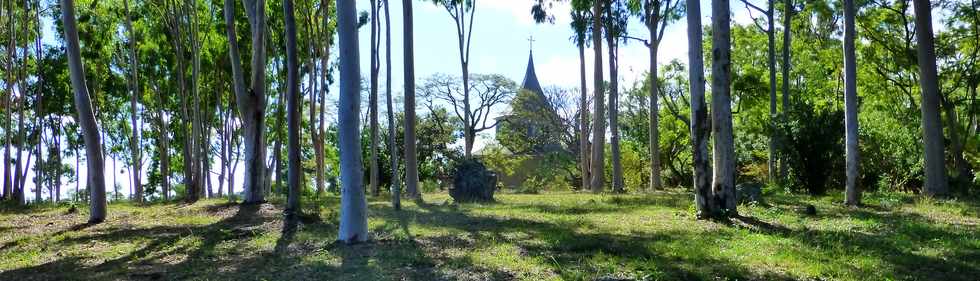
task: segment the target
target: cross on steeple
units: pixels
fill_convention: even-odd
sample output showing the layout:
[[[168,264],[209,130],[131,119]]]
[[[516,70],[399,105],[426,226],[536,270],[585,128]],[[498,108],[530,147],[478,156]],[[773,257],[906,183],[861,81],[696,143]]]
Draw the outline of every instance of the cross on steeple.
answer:
[[[530,49],[533,53],[533,42],[535,41],[537,41],[533,39],[533,35],[531,36],[529,36],[527,40],[528,40],[529,44],[529,51]]]

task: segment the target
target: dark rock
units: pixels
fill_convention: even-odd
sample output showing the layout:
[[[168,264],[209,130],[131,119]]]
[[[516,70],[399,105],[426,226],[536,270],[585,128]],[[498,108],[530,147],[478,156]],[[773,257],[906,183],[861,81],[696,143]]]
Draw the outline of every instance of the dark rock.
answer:
[[[738,204],[753,203],[763,203],[762,192],[762,185],[757,183],[744,183],[746,184],[741,184],[736,187],[736,199]]]
[[[482,163],[475,159],[468,159],[460,161],[455,170],[454,181],[453,187],[449,191],[450,196],[457,202],[490,202],[494,201],[493,195],[496,189],[497,181],[497,174],[491,171]]]
[[[813,216],[817,215],[817,210],[815,206],[811,204],[807,204],[800,210],[804,215]]]

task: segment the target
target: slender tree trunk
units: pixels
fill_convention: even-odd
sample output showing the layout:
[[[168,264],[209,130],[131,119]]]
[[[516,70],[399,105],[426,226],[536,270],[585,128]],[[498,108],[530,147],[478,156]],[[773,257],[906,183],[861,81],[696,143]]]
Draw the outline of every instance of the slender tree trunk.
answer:
[[[159,103],[157,109],[157,113],[159,125],[158,139],[159,149],[158,153],[160,158],[161,190],[165,201],[169,201],[170,185],[170,171],[169,138],[169,124],[168,120],[164,120],[164,110],[165,104],[164,93],[158,93],[157,95]]]
[[[265,158],[266,152],[265,135],[265,70],[266,62],[265,41],[266,36],[265,31],[265,0],[245,0],[246,12],[249,18],[252,36],[251,77],[251,87],[246,89],[237,42],[237,37],[235,29],[234,0],[225,0],[224,4],[226,31],[229,43],[229,53],[237,102],[244,129],[245,149],[245,166],[244,203],[259,203],[265,201],[262,185],[265,181]]]
[[[853,0],[844,0],[844,39],[843,46],[845,89],[844,97],[845,101],[845,139],[846,171],[845,204],[851,206],[859,206],[861,199],[861,192],[858,185],[859,173],[859,135],[857,89],[855,42],[855,17],[856,11]]]
[[[43,115],[43,93],[42,89],[44,85],[44,78],[40,63],[36,63],[36,69],[37,84],[35,88],[37,100],[35,112],[37,134],[36,155],[37,153],[35,180],[36,188],[41,189],[44,187],[44,181],[46,173],[46,167],[45,163],[46,159],[43,156],[43,150],[44,142],[43,138],[45,125]],[[43,58],[42,38],[40,24],[36,24],[35,27],[36,38],[34,42],[36,61],[40,62]],[[41,22],[40,7],[40,1],[36,1],[34,6],[35,20],[39,23]],[[58,195],[54,193],[54,185],[48,185],[50,201],[57,203]]]
[[[583,190],[591,190],[590,183],[591,179],[590,174],[590,167],[589,163],[590,157],[589,123],[586,70],[585,51],[585,40],[584,36],[579,36],[578,46],[580,67],[580,88],[579,115],[580,113],[579,133],[580,165]]]
[[[15,50],[14,46],[15,42],[14,36],[8,36],[6,68],[7,78],[6,87],[7,93],[4,98],[4,105],[6,116],[4,130],[4,156],[3,167],[4,171],[3,178],[3,194],[8,199],[14,199],[12,195],[13,188],[12,177],[10,168],[11,158],[11,153],[10,149],[12,137],[11,130],[11,106],[13,95],[14,74],[13,73],[13,62],[15,55]],[[13,9],[13,0],[8,0],[6,9],[7,11],[7,28],[8,34],[15,34],[15,27]]]
[[[342,191],[341,198],[341,214],[339,232],[339,240],[347,244],[364,242],[368,239],[366,198],[362,184],[362,165],[361,161],[359,124],[360,98],[360,83],[355,0],[339,0],[337,10],[340,56],[340,93],[339,116],[339,131]]]
[[[378,7],[377,0],[371,0],[371,47],[370,57],[371,62],[370,77],[369,114],[370,130],[370,159],[369,163],[370,167],[370,188],[372,196],[379,196],[379,182],[378,145],[379,141],[378,137],[379,133],[378,108],[378,79],[380,67],[379,56],[379,30]]]
[[[648,47],[650,57],[649,74],[650,78],[649,115],[649,144],[651,161],[650,180],[649,190],[653,191],[662,188],[661,167],[659,136],[659,104],[658,100],[659,90],[658,54],[659,44],[659,39],[657,34],[658,28],[658,20],[649,20],[648,26],[648,30],[650,34],[650,42]]]
[[[929,196],[941,197],[948,195],[948,186],[946,175],[942,126],[939,111],[940,94],[938,84],[936,60],[933,38],[931,8],[929,0],[913,0],[915,13],[916,31],[918,44],[917,51],[920,78],[922,123],[925,160],[924,166],[925,180],[924,193]]]
[[[394,115],[394,109],[391,85],[392,84],[391,43],[391,19],[389,10],[390,4],[390,0],[384,0],[384,6],[385,29],[386,75],[386,97],[388,128],[388,137],[389,155],[391,164],[392,181],[390,189],[391,195],[392,205],[395,210],[399,210],[401,206],[400,199],[400,194],[401,186],[399,174],[399,156],[398,148],[395,141],[396,129],[397,124]]]
[[[793,0],[787,0],[784,5],[783,20],[784,31],[783,36],[782,67],[782,98],[783,112],[789,112],[790,106],[790,92],[791,48],[791,26],[792,15],[794,11],[793,6]],[[788,179],[788,157],[782,157],[780,164],[780,177],[783,181]]]
[[[135,190],[134,198],[137,203],[142,203],[144,195],[141,180],[141,170],[140,131],[138,127],[138,102],[141,96],[141,88],[139,83],[138,64],[139,66],[136,50],[136,37],[132,25],[132,18],[129,7],[129,0],[124,0],[124,7],[126,15],[126,28],[129,35],[129,50],[131,82],[131,116],[132,133],[131,144],[132,185]]]
[[[63,28],[68,58],[68,63],[72,88],[75,94],[74,99],[86,149],[88,171],[87,175],[91,197],[89,223],[102,223],[106,217],[107,206],[105,196],[104,162],[102,156],[102,149],[98,126],[85,81],[84,69],[81,59],[75,15],[74,0],[61,0]]]
[[[731,76],[731,54],[730,13],[729,0],[712,0],[712,125],[712,131],[715,135],[713,145],[713,178],[712,189],[719,208],[725,216],[737,214],[734,190],[735,178],[735,155],[732,124],[731,101],[731,90],[730,86]]]
[[[778,115],[777,102],[778,98],[777,93],[777,81],[775,33],[774,0],[768,0],[768,7],[766,14],[768,25],[767,35],[768,39],[768,48],[767,55],[768,59],[769,81],[769,105],[770,129],[768,153],[768,179],[770,183],[775,183],[779,177],[778,172],[778,142],[776,134],[776,130]]]
[[[604,166],[605,126],[605,117],[603,85],[602,58],[602,22],[600,16],[594,16],[593,29],[593,47],[595,59],[594,68],[594,84],[595,82],[593,103],[594,107],[593,135],[591,167],[591,181],[590,185],[594,194],[603,191],[604,179]],[[603,10],[602,1],[594,1],[593,8],[593,15],[601,15]]]
[[[294,217],[300,214],[301,179],[302,173],[300,138],[300,117],[301,111],[300,107],[299,78],[296,26],[294,13],[293,0],[284,0],[283,3],[286,39],[287,73],[287,93],[288,99],[287,103],[288,135],[288,187],[289,185],[287,204],[285,212],[288,217]]]
[[[708,218],[714,216],[716,210],[710,184],[711,173],[707,145],[710,134],[707,108],[704,95],[705,80],[703,66],[703,47],[700,2],[696,0],[686,0],[687,14],[689,71],[691,108],[691,137],[694,172],[694,182],[695,204],[698,218]]]
[[[418,181],[419,183],[416,147],[416,138],[415,85],[414,62],[414,48],[413,21],[412,0],[402,0],[403,6],[403,31],[404,41],[403,45],[404,57],[404,102],[405,122],[404,126],[405,154],[405,168],[406,172],[405,179],[407,197],[417,199],[421,199],[421,195],[418,190]]]
[[[607,32],[607,41],[609,56],[608,62],[610,78],[609,85],[609,124],[611,135],[610,141],[611,149],[612,173],[613,179],[612,184],[613,193],[624,193],[624,183],[621,159],[621,152],[618,116],[619,111],[618,104],[619,100],[618,77],[618,46],[617,42],[618,38],[614,37],[612,33]]]

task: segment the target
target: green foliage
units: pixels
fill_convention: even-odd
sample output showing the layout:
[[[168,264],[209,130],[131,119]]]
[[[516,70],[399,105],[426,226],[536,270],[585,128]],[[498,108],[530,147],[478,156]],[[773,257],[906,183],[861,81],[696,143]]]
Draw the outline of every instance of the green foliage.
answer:
[[[813,195],[824,195],[829,188],[843,186],[843,179],[844,163],[842,155],[844,154],[843,141],[843,112],[838,110],[828,111],[818,111],[808,104],[795,104],[787,114],[782,114],[776,128],[776,134],[782,141],[781,155],[787,159],[791,168],[790,184],[798,189],[802,189]]]

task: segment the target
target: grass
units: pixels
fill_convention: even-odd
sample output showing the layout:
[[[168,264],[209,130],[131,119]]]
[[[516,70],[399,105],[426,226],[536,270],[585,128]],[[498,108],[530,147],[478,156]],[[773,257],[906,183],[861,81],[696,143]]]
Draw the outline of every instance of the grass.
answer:
[[[331,197],[306,211],[319,213],[321,220],[308,220],[293,228],[283,224],[281,211],[275,204],[241,206],[210,199],[193,205],[161,204],[140,207],[125,203],[111,204],[108,222],[87,227],[85,211],[66,215],[67,206],[44,206],[27,209],[0,208],[0,280],[507,280],[975,280],[980,274],[980,205],[975,201],[937,201],[899,194],[867,194],[864,208],[852,209],[840,205],[841,198],[768,193],[766,204],[740,206],[741,218],[723,222],[698,221],[693,218],[692,196],[681,189],[648,194],[628,195],[600,195],[569,193],[549,193],[538,195],[498,195],[498,204],[453,204],[446,194],[427,194],[423,204],[405,203],[402,212],[391,209],[384,198],[369,201],[372,242],[349,246],[336,243],[338,198]],[[817,216],[805,216],[798,210],[807,203],[817,207]]]

